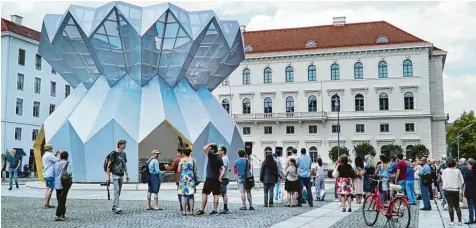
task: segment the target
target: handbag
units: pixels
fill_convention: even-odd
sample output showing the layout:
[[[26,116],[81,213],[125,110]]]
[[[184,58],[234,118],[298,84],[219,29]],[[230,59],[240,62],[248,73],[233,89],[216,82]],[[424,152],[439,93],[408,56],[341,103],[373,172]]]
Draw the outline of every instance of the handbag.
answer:
[[[427,185],[432,183],[433,181],[433,179],[430,173],[428,173],[423,175],[422,175],[421,179],[422,179],[423,184],[426,184]]]
[[[250,173],[250,170],[246,171],[246,172],[247,177],[245,178],[244,185],[246,189],[253,189],[251,188],[255,187],[254,175],[253,177],[253,175],[249,175],[249,177],[247,174]],[[245,171],[248,167],[249,165],[249,161],[247,158],[246,161],[246,166]],[[251,170],[251,167],[250,168]]]
[[[338,166],[336,166],[333,171],[332,174],[333,177],[336,178],[339,176]]]
[[[63,187],[64,190],[69,190],[71,188],[72,184],[72,176],[67,173],[67,169],[69,162],[66,162],[66,163],[62,171],[61,176],[61,183]]]
[[[196,164],[194,159],[193,162],[193,175],[194,175],[193,179],[195,183],[195,187],[199,185],[200,184],[200,180],[199,182],[197,174],[195,170],[196,165],[195,167]]]

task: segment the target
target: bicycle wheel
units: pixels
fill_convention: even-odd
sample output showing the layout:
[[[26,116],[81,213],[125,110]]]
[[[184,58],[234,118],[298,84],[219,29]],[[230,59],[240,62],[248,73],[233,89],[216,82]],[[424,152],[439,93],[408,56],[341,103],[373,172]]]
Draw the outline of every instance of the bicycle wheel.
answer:
[[[393,223],[393,227],[400,228],[408,228],[410,225],[411,218],[411,214],[410,207],[406,205],[403,199],[401,198],[396,198],[393,203],[392,210],[393,208],[391,222]]]
[[[368,226],[373,226],[376,222],[378,218],[379,214],[379,212],[377,209],[377,202],[373,195],[367,195],[365,198],[362,209],[364,221]]]

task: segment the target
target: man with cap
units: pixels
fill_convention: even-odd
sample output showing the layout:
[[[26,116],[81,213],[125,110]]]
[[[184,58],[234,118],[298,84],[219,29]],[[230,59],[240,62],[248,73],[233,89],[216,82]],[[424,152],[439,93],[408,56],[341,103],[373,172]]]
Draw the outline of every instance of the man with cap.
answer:
[[[56,163],[60,160],[52,153],[53,149],[51,144],[47,144],[43,147],[45,152],[42,158],[43,171],[43,175],[46,185],[44,205],[44,208],[54,208],[54,206],[50,205],[49,202],[51,198],[52,193],[55,187],[55,179],[53,174],[55,162]]]
[[[158,193],[160,189],[161,182],[160,181],[160,177],[161,171],[159,168],[159,164],[158,160],[160,153],[158,150],[153,150],[152,153],[151,157],[148,162],[148,167],[150,174],[150,180],[148,184],[147,205],[147,210],[163,210],[159,207],[158,198]],[[155,205],[152,209],[151,204],[151,196],[155,197],[154,198]]]
[[[278,201],[280,196],[280,186],[282,174],[282,166],[281,161],[278,157],[278,155],[275,151],[272,155],[273,156],[278,168],[278,180],[275,186],[275,190],[274,188],[275,194],[274,193],[275,198],[275,201]]]

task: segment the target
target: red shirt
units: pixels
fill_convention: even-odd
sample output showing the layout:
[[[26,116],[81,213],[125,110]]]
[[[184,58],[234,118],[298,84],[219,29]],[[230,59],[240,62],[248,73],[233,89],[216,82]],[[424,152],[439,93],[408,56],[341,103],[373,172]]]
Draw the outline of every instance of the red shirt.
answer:
[[[398,177],[398,181],[405,180],[406,178],[407,165],[405,161],[401,160],[397,163],[396,168],[396,170],[400,170],[399,176]]]

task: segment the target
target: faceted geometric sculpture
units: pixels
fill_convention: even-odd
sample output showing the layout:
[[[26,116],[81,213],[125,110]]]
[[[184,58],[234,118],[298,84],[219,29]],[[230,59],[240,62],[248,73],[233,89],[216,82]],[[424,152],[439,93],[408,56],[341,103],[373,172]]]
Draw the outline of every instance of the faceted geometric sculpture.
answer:
[[[212,142],[226,146],[231,160],[235,160],[237,150],[245,146],[234,122],[211,93],[239,64],[244,58],[243,43],[239,24],[235,21],[220,21],[213,11],[188,12],[170,3],[166,3],[145,7],[140,7],[121,2],[111,2],[95,9],[72,5],[64,15],[46,15],[43,22],[39,52],[54,69],[74,88],[72,92],[44,123],[40,136],[35,146],[50,142],[55,149],[62,149],[70,152],[70,159],[73,165],[75,181],[86,182],[104,181],[103,161],[106,155],[114,149],[119,138],[127,140],[128,168],[132,182],[138,180],[139,161],[150,157],[150,148],[158,148],[167,159],[174,159],[178,135],[191,146],[199,168],[199,176],[203,177],[206,158],[201,149],[205,144]]]

